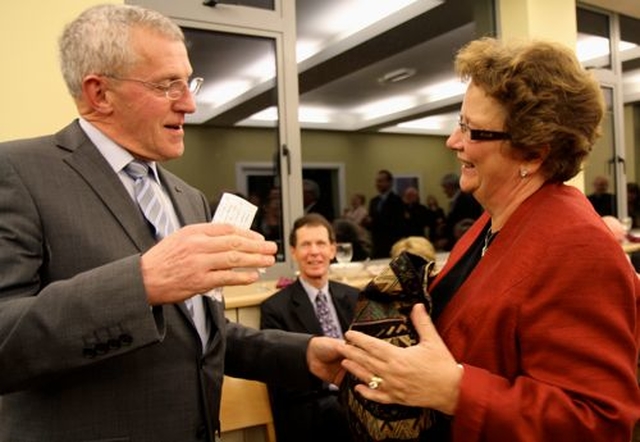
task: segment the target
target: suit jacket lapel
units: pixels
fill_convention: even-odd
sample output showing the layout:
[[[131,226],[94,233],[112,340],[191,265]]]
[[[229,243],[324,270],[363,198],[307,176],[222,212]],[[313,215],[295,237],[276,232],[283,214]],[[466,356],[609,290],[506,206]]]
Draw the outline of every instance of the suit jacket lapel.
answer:
[[[323,333],[320,323],[315,313],[315,309],[311,303],[307,294],[300,282],[297,279],[291,286],[292,294],[291,301],[293,314],[299,322],[303,328],[307,329],[308,333],[322,335]]]
[[[55,135],[57,146],[72,153],[63,160],[82,177],[89,187],[95,192],[140,251],[148,250],[155,242],[141,213],[126,191],[120,180],[106,160],[84,133],[76,121]]]
[[[206,222],[210,219],[208,209],[204,200],[202,200],[202,206],[196,206],[194,199],[186,196],[185,191],[186,184],[173,175],[169,173],[162,167],[158,165],[158,173],[164,188],[171,198],[174,208],[182,226],[190,224]]]

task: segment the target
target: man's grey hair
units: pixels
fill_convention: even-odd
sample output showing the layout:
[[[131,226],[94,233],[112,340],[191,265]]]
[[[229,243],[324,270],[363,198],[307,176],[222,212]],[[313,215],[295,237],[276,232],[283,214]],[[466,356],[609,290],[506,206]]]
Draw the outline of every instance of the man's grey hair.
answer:
[[[89,74],[106,75],[125,75],[128,69],[136,63],[136,54],[130,43],[130,31],[134,28],[142,28],[152,30],[167,38],[184,42],[183,32],[173,21],[158,12],[131,5],[108,4],[95,6],[87,9],[66,26],[59,40],[59,54],[62,73],[69,92],[75,99],[81,95],[83,79]]]

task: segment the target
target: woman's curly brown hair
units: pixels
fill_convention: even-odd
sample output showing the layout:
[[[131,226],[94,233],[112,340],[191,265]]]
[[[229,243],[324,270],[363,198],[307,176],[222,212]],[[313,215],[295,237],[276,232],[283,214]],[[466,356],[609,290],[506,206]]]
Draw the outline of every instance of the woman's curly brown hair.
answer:
[[[558,43],[539,41],[504,43],[492,38],[483,38],[472,42],[460,50],[456,58],[455,67],[457,72],[463,79],[470,80],[502,105],[506,111],[505,129],[511,136],[511,145],[523,159],[532,159],[540,157],[545,149],[549,148],[542,165],[542,172],[550,182],[563,182],[575,176],[580,170],[582,164],[601,132],[600,124],[604,114],[604,99],[598,83],[589,72],[583,69],[572,51]]]

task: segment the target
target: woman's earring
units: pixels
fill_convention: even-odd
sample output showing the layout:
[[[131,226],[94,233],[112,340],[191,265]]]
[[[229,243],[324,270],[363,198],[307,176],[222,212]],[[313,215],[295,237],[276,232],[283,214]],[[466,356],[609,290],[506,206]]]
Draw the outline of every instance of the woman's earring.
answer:
[[[520,169],[520,177],[522,178],[526,178],[528,175],[528,170],[526,169]]]

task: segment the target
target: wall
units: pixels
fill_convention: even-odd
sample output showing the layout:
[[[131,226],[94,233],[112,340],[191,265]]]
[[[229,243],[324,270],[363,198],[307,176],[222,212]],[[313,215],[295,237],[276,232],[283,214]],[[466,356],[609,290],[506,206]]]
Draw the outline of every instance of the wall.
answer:
[[[68,124],[76,114],[75,107],[64,85],[58,64],[57,41],[65,24],[72,20],[79,12],[89,6],[100,3],[123,3],[123,1],[71,0],[49,1],[24,0],[20,1],[4,1],[0,18],[0,58],[3,62],[3,67],[0,71],[0,82],[3,86],[2,93],[3,106],[0,110],[0,141],[46,134],[56,131]]]
[[[438,182],[445,173],[458,171],[459,167],[454,154],[445,147],[445,137],[432,136],[377,134],[320,131],[301,131],[303,162],[344,163],[347,195],[357,192],[365,194],[368,199],[376,195],[374,180],[377,170],[385,168],[398,175],[417,175],[421,177],[421,194],[424,198],[429,192],[434,194],[446,209],[447,201]],[[235,189],[235,165],[237,161],[252,162],[272,162],[277,140],[272,130],[247,128],[227,129],[208,127],[188,126],[185,139],[186,151],[182,158],[167,163],[167,167],[203,191],[210,200],[216,199],[220,191]]]
[[[303,162],[344,162],[346,167],[346,179],[347,195],[357,192],[366,195],[368,199],[377,194],[374,185],[375,173],[381,169],[388,169],[395,175],[416,175],[421,177],[421,187],[420,192],[422,199],[430,192],[436,196],[443,207],[447,208],[447,199],[443,192],[439,183],[443,175],[450,172],[459,172],[459,165],[453,152],[445,147],[446,137],[391,134],[374,134],[339,132],[302,131],[302,154]]]

